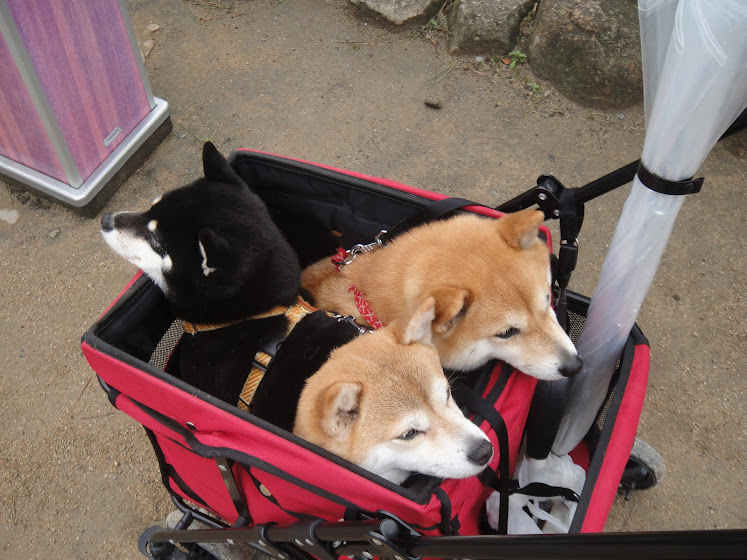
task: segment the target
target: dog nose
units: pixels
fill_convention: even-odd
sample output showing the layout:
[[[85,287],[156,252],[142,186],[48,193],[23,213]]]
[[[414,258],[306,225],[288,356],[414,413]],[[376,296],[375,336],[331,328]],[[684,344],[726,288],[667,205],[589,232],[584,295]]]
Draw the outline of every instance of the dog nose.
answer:
[[[472,449],[468,455],[468,459],[475,464],[481,466],[487,464],[493,455],[493,448],[491,443],[487,440],[482,440],[476,447]]]
[[[112,231],[114,228],[114,213],[107,213],[102,216],[101,221],[101,226],[103,231]]]
[[[569,363],[560,368],[559,372],[562,376],[566,377],[570,377],[574,376],[579,373],[583,365],[583,360],[576,354]]]

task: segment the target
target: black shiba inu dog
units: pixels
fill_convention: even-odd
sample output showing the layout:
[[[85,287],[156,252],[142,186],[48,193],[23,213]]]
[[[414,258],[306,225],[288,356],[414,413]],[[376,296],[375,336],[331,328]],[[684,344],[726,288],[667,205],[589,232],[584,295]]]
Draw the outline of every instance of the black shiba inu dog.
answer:
[[[296,253],[272,220],[264,203],[235,173],[226,160],[209,141],[203,148],[204,177],[160,196],[147,211],[107,213],[101,219],[101,233],[112,250],[141,269],[162,290],[174,316],[182,321],[185,332],[177,349],[178,363],[176,375],[186,382],[230,404],[237,403],[258,352],[263,351],[272,356],[275,349],[271,343],[287,335],[292,325],[305,317],[308,323],[293,336],[303,345],[316,344],[319,351],[292,352],[282,360],[273,361],[265,376],[269,382],[260,384],[249,408],[255,414],[287,429],[292,429],[296,403],[305,379],[320,367],[332,348],[357,336],[358,330],[351,325],[315,310],[299,299],[300,267]],[[326,341],[314,334],[319,326],[327,328]],[[281,394],[273,393],[279,386],[285,387]]]

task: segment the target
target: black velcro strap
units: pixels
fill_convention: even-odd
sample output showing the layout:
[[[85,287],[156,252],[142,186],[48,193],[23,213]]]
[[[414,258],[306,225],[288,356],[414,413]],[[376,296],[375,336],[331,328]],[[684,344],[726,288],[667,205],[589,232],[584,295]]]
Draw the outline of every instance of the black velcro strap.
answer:
[[[561,497],[571,502],[578,503],[580,497],[573,490],[568,488],[549,485],[543,483],[537,482],[530,483],[523,487],[518,487],[518,481],[511,481],[516,483],[508,491],[512,494],[518,494],[540,498]]]
[[[672,181],[661,178],[648,170],[640,163],[637,170],[637,175],[642,184],[653,191],[663,194],[672,195],[683,195],[694,194],[700,192],[704,179],[700,178],[695,179],[693,178],[681,181]]]
[[[583,203],[578,201],[577,196],[578,189],[570,188],[566,188],[560,194],[558,198],[560,214],[559,213],[561,239],[567,242],[573,242],[578,236],[584,220],[584,207]]]
[[[559,214],[561,241],[558,257],[559,262],[557,282],[561,289],[566,288],[577,263],[577,256],[578,252],[577,239],[584,220],[584,204],[577,201],[577,189],[564,189],[559,196]]]
[[[566,289],[570,281],[571,276],[577,265],[578,253],[578,236],[584,220],[584,204],[578,201],[577,194],[579,189],[565,188],[558,197],[559,205],[559,214],[561,242],[558,254],[558,264],[555,279],[559,289],[555,309],[559,324],[565,329],[567,325],[567,304]]]

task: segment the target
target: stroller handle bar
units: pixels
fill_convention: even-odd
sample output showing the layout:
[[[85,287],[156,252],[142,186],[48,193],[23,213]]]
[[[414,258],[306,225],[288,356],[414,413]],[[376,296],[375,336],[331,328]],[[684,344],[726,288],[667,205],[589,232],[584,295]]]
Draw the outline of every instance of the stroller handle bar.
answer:
[[[577,204],[583,204],[626,184],[633,180],[641,162],[640,158],[576,189],[575,197]],[[533,188],[494,208],[500,212],[511,213],[537,204],[545,211],[547,197],[556,197],[563,186],[545,182],[547,178],[557,181],[553,177],[543,176],[538,179],[538,187]],[[747,124],[747,109],[735,120],[719,140],[722,140],[746,128]],[[559,213],[546,212],[546,219],[559,217]],[[542,188],[550,190],[545,192]]]
[[[609,560],[627,560],[633,556],[637,560],[742,559],[747,548],[747,530],[714,530],[570,534],[544,535],[538,539],[536,535],[495,535],[423,537],[392,517],[381,520],[330,523],[320,520],[301,522],[285,527],[270,524],[247,528],[168,530],[157,528],[149,535],[150,543],[245,543],[262,552],[283,560],[315,557],[321,560],[333,560],[341,556],[371,558],[375,557],[405,560],[433,557],[448,558],[534,560],[545,558],[556,560],[577,560],[605,558]]]

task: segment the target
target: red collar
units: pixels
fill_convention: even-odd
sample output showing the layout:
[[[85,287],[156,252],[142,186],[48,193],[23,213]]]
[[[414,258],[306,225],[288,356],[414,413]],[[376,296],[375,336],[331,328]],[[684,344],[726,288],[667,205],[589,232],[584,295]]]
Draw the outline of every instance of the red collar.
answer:
[[[353,293],[357,309],[370,326],[377,330],[385,325],[378,318],[370,307],[369,303],[360,291],[351,283],[348,291]],[[351,254],[345,248],[340,247],[337,254],[331,258],[332,265],[333,263],[339,272],[342,266],[351,262],[355,255],[351,259]]]
[[[352,283],[348,291],[353,293],[354,295],[356,306],[358,310],[371,327],[377,330],[385,325],[382,323],[371,309],[369,303],[362,294]]]

